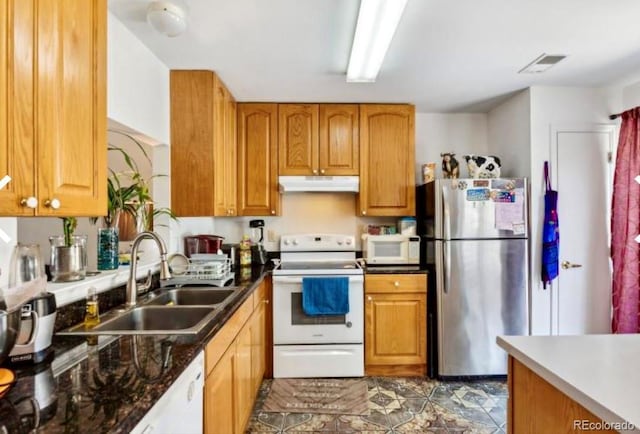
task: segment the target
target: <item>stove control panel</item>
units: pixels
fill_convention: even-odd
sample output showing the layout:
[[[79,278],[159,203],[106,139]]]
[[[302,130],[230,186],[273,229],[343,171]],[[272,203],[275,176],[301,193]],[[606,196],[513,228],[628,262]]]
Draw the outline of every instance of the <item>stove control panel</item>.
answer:
[[[292,234],[281,236],[280,243],[280,251],[287,251],[312,252],[319,251],[355,251],[355,236],[339,234]]]

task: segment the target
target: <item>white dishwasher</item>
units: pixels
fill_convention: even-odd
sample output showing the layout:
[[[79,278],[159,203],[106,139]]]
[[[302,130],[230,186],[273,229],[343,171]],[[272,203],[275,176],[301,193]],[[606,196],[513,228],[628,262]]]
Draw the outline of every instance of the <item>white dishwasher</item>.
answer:
[[[133,434],[174,434],[178,433],[185,434],[199,434],[203,432],[203,403],[204,381],[204,353],[202,350],[174,383],[131,432]]]

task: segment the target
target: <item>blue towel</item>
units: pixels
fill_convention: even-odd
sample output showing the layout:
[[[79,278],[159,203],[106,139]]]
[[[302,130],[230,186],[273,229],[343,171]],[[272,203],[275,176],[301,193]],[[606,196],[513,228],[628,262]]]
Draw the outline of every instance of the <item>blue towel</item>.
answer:
[[[302,282],[302,303],[304,313],[311,316],[316,315],[343,315],[349,312],[349,295],[348,291],[349,281],[348,277],[333,277],[311,278],[303,277]]]

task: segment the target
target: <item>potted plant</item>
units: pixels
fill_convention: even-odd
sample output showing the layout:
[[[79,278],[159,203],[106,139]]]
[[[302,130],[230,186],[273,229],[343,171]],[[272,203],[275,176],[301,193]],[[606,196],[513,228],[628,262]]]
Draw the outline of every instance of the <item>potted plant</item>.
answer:
[[[75,235],[75,230],[77,226],[77,219],[74,217],[63,217],[63,235],[53,236],[49,238],[51,245],[51,273],[53,282],[64,282],[81,280],[85,278],[87,265],[87,255],[86,251],[87,235]]]
[[[169,208],[154,209],[150,189],[150,183],[154,178],[167,176],[158,174],[145,178],[141,172],[137,163],[125,149],[117,145],[109,144],[108,150],[120,154],[125,163],[127,170],[118,172],[110,169],[110,175],[108,181],[108,198],[107,215],[101,218],[101,227],[98,232],[98,269],[104,270],[117,268],[119,264],[118,255],[118,241],[123,240],[132,240],[139,232],[153,230],[153,222],[155,217],[166,215],[173,219],[177,219]],[[143,146],[134,136],[119,130],[109,130],[125,136],[134,142],[150,165],[152,161]],[[94,224],[99,218],[92,218]]]

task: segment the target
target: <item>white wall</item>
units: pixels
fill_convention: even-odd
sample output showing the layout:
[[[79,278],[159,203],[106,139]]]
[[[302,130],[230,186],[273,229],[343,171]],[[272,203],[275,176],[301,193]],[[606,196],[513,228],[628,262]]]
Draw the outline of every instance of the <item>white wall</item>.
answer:
[[[428,162],[436,162],[436,178],[442,178],[441,160],[440,153],[447,152],[454,152],[460,165],[460,177],[467,177],[467,170],[463,155],[468,154],[486,154],[488,150],[488,134],[487,113],[462,113],[452,114],[430,113],[416,113],[415,125],[416,129],[416,185],[422,184],[421,165]]]
[[[529,177],[531,172],[530,149],[530,91],[526,89],[512,97],[488,113],[488,153],[500,157],[502,163],[501,176],[508,177]]]
[[[169,69],[109,11],[108,18],[108,76],[107,103],[108,117],[157,140],[168,145],[170,138],[169,107],[170,100],[169,91]]]
[[[551,327],[551,302],[552,292],[556,290],[555,284],[551,285],[551,290],[544,290],[540,281],[541,253],[541,232],[544,210],[543,162],[550,159],[550,132],[553,125],[594,123],[611,124],[607,116],[611,113],[608,102],[611,98],[606,89],[596,88],[544,87],[532,87],[530,91],[531,105],[531,221],[532,253],[532,325],[534,334],[549,334]]]

